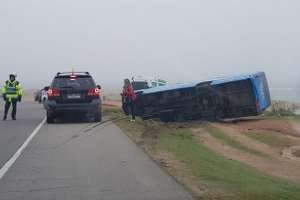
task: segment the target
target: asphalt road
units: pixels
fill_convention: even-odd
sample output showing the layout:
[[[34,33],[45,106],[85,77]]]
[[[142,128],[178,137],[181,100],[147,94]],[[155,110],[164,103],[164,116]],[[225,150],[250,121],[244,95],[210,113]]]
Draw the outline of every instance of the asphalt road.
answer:
[[[49,125],[45,124],[29,144],[18,159],[0,181],[0,200],[118,200],[179,200],[192,199],[188,192],[172,178],[163,171],[151,160],[131,141],[122,133],[120,129],[110,122],[94,127],[95,123],[69,123],[71,122]],[[20,107],[17,121],[12,121],[0,122],[0,168],[18,149],[34,129],[42,120],[44,116],[44,112],[39,104],[24,102]]]
[[[0,160],[0,169],[18,149],[24,142],[39,123],[41,122],[45,112],[40,106],[33,102],[29,102],[29,101],[18,104],[18,111],[17,115],[18,121],[12,121],[10,117],[10,112],[8,116],[8,120],[4,122],[2,120],[4,111],[4,103],[1,98],[0,103]]]

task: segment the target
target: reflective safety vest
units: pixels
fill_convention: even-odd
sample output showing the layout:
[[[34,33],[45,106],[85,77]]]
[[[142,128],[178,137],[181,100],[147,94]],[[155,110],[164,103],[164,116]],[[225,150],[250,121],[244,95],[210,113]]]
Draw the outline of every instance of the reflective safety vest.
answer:
[[[22,88],[19,82],[17,81],[11,81],[9,80],[5,82],[5,84],[2,89],[2,93],[5,94],[6,94],[6,98],[10,101],[13,99],[16,99],[20,97],[18,96],[22,96]]]

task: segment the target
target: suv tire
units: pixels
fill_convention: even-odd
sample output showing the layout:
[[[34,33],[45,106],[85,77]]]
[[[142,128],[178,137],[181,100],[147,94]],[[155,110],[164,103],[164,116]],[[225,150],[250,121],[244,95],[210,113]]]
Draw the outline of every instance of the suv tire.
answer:
[[[102,114],[99,110],[99,112],[96,112],[94,117],[95,119],[94,118],[95,122],[101,122],[102,120]]]
[[[47,119],[46,120],[48,124],[53,124],[54,122],[54,117],[49,114],[48,113],[47,111]]]

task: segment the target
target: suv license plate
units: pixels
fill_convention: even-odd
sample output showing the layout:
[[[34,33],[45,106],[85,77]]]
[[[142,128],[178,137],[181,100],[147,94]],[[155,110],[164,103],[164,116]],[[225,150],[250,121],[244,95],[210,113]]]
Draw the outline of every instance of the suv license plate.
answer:
[[[67,98],[70,99],[80,99],[81,97],[81,95],[79,94],[71,94],[67,95]]]

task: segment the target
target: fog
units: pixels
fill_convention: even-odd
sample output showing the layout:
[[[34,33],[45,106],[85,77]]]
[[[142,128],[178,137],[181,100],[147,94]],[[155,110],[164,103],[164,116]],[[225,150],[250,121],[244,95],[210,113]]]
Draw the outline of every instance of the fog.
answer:
[[[186,82],[214,77],[249,72],[266,71],[271,87],[295,87],[300,88],[300,39],[300,2],[289,0],[251,0],[246,1],[232,0],[114,0],[107,1],[93,0],[80,1],[76,0],[1,0],[0,15],[0,81],[4,82],[10,73],[17,73],[19,79],[26,88],[38,88],[48,84],[57,71],[90,71],[99,83],[105,88],[113,89],[121,86],[123,78],[138,75],[161,77],[172,82]]]

